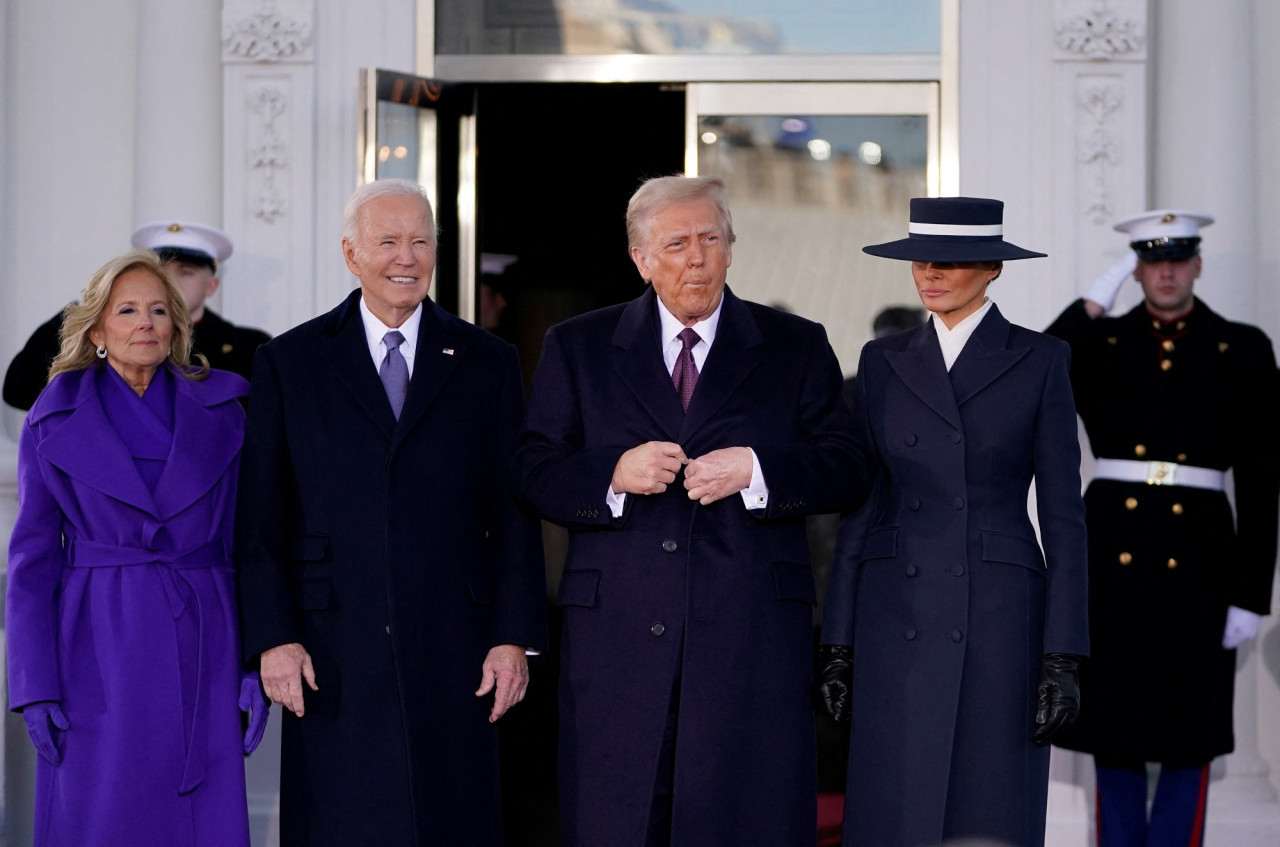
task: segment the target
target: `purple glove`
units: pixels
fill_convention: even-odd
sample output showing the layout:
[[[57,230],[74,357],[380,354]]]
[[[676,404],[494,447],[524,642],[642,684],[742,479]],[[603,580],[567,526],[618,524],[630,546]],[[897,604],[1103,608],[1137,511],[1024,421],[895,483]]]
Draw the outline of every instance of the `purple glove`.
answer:
[[[27,726],[29,735],[40,757],[55,766],[61,764],[62,756],[59,746],[60,738],[55,738],[54,728],[63,732],[69,728],[70,724],[57,701],[40,701],[26,705],[22,710],[22,715]]]
[[[268,722],[270,705],[261,686],[259,672],[254,671],[243,674],[241,684],[238,704],[241,711],[249,715],[243,742],[244,754],[250,754],[258,747]]]

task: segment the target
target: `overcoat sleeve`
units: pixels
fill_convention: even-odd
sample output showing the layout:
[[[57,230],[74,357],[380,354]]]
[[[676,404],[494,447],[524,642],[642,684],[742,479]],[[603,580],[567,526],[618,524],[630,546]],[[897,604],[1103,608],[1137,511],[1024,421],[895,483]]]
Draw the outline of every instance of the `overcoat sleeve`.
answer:
[[[301,641],[301,631],[295,616],[288,571],[289,559],[284,540],[292,523],[291,508],[295,495],[285,424],[285,411],[279,376],[269,347],[263,346],[256,353],[244,447],[242,453],[236,509],[234,559],[242,635],[242,648],[246,662],[252,663],[268,648]]]
[[[1048,578],[1043,652],[1088,655],[1087,537],[1081,496],[1079,436],[1069,374],[1070,351],[1065,344],[1055,344],[1035,421],[1033,456],[1038,519]]]
[[[635,445],[588,446],[583,421],[581,387],[573,362],[559,327],[553,327],[546,335],[542,355],[534,377],[528,411],[513,463],[513,485],[525,503],[544,518],[565,527],[604,528],[622,525],[628,512],[615,521],[605,501],[615,467],[622,454]]]
[[[843,396],[843,378],[835,355],[820,324],[809,324],[810,330],[804,344],[796,344],[794,371],[801,383],[796,428],[790,437],[763,444],[750,444],[758,457],[770,495],[766,518],[791,518],[798,514],[805,515],[847,511],[865,502],[875,478],[873,454],[855,435],[854,420]]]
[[[10,709],[17,710],[35,701],[61,701],[57,652],[57,593],[65,557],[62,535],[64,523],[61,509],[44,477],[52,469],[39,457],[37,429],[28,421],[21,429],[18,462],[18,511],[9,546],[6,616]]]

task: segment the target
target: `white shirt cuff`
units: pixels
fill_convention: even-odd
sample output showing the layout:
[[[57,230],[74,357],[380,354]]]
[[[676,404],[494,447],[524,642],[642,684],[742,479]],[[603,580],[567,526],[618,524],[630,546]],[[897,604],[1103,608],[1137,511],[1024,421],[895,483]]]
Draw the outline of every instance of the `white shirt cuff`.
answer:
[[[768,501],[768,489],[764,479],[758,457],[753,449],[749,448],[752,458],[752,474],[749,486],[740,492],[745,506],[749,510],[763,509],[767,507]]]

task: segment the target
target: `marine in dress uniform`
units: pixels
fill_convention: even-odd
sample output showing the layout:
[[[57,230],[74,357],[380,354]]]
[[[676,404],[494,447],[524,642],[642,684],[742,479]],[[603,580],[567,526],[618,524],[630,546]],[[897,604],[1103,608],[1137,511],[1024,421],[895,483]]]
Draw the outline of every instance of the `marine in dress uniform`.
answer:
[[[1199,213],[1160,209],[1122,220],[1114,228],[1128,234],[1133,252],[1098,278],[1088,294],[1068,307],[1046,331],[1072,344],[1072,389],[1097,462],[1094,477],[1086,492],[1092,657],[1081,670],[1082,714],[1077,726],[1054,743],[1094,755],[1098,778],[1099,845],[1196,845],[1202,842],[1210,760],[1233,750],[1232,708],[1236,647],[1257,633],[1259,616],[1268,614],[1276,552],[1278,471],[1275,451],[1260,450],[1251,435],[1264,429],[1264,409],[1275,397],[1276,367],[1271,341],[1258,328],[1225,320],[1191,293],[1201,270],[1199,229],[1214,219]],[[1104,317],[1129,271],[1143,286],[1144,302],[1119,317]],[[1153,809],[1148,817],[1146,762],[1162,765]],[[1235,516],[1225,490],[1228,470],[1234,478]]]
[[[258,329],[236,326],[206,307],[205,300],[220,286],[217,267],[231,255],[232,243],[225,234],[213,227],[189,222],[164,221],[146,224],[133,231],[132,240],[133,247],[156,250],[186,297],[193,322],[194,336],[193,353],[204,354],[212,368],[234,372],[249,379],[256,349],[270,339],[270,335]],[[11,363],[5,377],[3,389],[4,403],[28,411],[45,386],[50,363],[59,351],[63,314],[59,313],[38,327]]]

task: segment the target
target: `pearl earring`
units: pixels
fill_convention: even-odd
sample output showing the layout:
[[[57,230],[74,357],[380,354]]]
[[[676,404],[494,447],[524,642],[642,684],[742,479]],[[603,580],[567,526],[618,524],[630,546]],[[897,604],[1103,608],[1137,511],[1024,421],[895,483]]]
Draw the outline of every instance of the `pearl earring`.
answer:
[[[104,345],[99,345],[96,349],[96,354],[98,358],[102,359],[106,358],[107,353],[106,349]]]

